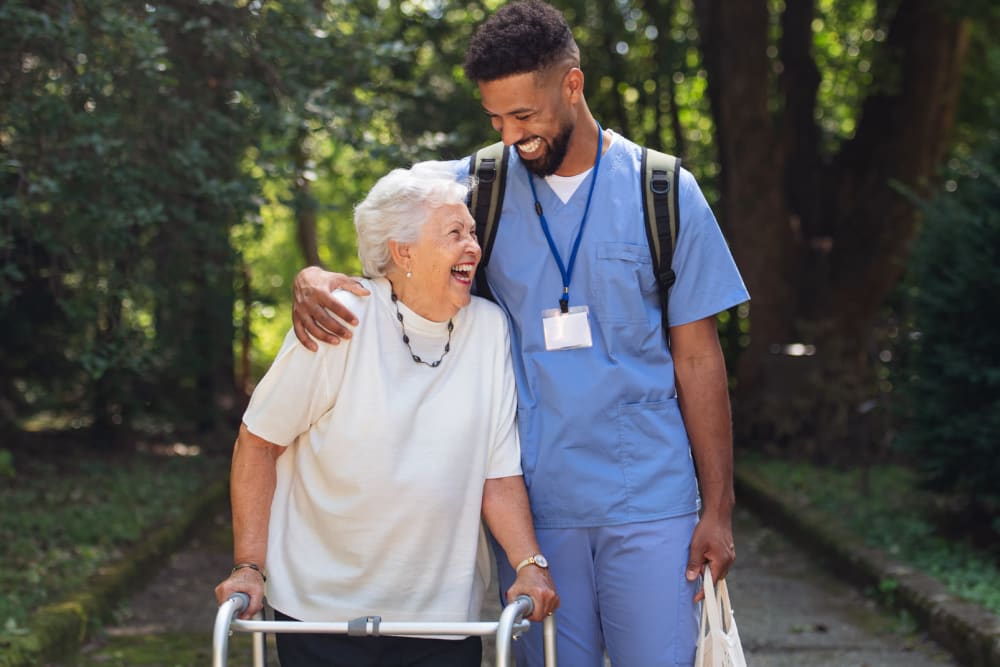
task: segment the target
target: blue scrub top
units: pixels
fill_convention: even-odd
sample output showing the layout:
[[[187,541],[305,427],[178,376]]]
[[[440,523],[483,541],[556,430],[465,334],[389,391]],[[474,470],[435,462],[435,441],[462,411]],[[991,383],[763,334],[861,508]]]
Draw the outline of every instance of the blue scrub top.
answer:
[[[593,197],[570,285],[570,306],[588,305],[593,347],[583,349],[546,351],[541,311],[558,307],[563,282],[536,213],[526,170],[514,150],[510,158],[503,209],[487,273],[489,287],[509,318],[518,397],[518,416],[523,469],[536,528],[573,528],[614,525],[672,517],[698,510],[700,503],[690,448],[676,396],[673,363],[663,335],[659,299],[643,220],[640,180],[641,147],[617,135],[601,160]],[[680,232],[672,261],[677,278],[669,299],[670,326],[694,322],[749,300],[749,296],[716,221],[692,174],[683,169],[679,180]],[[590,183],[586,178],[567,203],[563,203],[543,179],[535,178],[535,186],[556,246],[566,262],[580,225]],[[455,163],[457,172],[468,175],[468,158]]]

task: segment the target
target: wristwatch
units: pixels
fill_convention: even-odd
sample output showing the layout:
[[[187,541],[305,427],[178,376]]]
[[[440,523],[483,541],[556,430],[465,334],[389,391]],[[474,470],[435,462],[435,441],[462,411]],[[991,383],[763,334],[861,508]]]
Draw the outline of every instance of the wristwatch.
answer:
[[[543,569],[548,569],[549,565],[547,560],[543,554],[536,554],[518,563],[515,568],[515,572],[520,572],[525,566],[533,565]]]

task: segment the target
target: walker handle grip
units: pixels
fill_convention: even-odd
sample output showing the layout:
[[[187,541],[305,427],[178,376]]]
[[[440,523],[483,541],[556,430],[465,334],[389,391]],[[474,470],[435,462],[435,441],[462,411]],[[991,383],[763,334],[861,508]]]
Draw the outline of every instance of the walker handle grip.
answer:
[[[532,614],[534,607],[534,602],[530,596],[523,594],[516,598],[515,603],[524,608],[523,611],[522,617],[527,617]]]
[[[238,604],[234,611],[238,613],[248,608],[250,601],[250,597],[247,593],[241,592],[235,592],[229,596],[229,600],[233,600]]]
[[[213,629],[212,660],[213,667],[226,667],[227,663],[228,643],[230,632],[230,626],[239,613],[248,608],[250,603],[250,596],[243,592],[233,592],[219,607]],[[257,643],[255,640],[255,661],[257,653],[256,648]]]

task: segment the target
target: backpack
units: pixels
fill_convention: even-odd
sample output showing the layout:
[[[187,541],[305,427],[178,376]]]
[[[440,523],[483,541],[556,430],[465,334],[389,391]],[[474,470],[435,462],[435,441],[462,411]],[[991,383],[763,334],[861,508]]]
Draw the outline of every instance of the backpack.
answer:
[[[653,270],[657,282],[662,310],[663,331],[669,345],[668,306],[670,289],[677,278],[671,266],[680,223],[678,185],[681,159],[676,157],[643,147],[640,174],[640,187],[643,193],[643,211]],[[485,269],[488,263],[495,240],[505,191],[507,167],[510,151],[501,141],[478,150],[470,156],[470,174],[478,179],[478,186],[471,191],[469,209],[476,223],[477,235],[483,251],[476,277],[477,295],[494,300],[487,284]]]

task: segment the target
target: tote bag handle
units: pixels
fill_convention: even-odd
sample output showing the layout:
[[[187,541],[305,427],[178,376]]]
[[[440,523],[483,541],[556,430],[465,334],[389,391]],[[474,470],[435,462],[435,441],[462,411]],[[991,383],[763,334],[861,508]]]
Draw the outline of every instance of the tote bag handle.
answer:
[[[703,584],[705,598],[702,604],[701,623],[698,640],[695,667],[747,667],[732,609],[728,588],[725,578],[716,585],[713,581],[710,568],[706,565]]]

